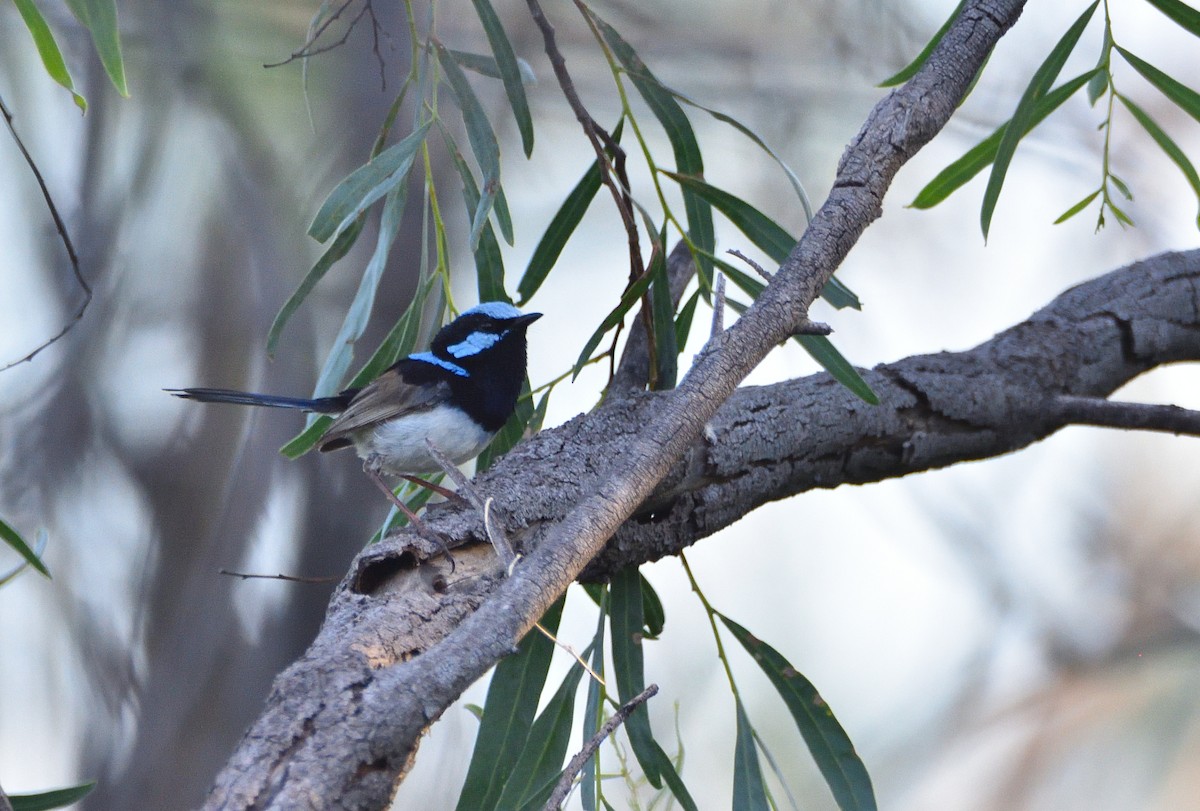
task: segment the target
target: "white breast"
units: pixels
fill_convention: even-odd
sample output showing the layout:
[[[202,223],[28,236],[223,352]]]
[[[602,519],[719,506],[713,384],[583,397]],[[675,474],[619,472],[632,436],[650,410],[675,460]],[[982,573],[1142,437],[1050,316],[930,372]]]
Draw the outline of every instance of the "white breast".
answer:
[[[373,452],[382,458],[384,470],[394,474],[418,474],[439,472],[441,468],[428,452],[425,442],[427,438],[446,456],[458,465],[480,454],[494,434],[487,432],[460,410],[443,405],[430,410],[407,415],[401,419],[389,421],[377,426],[355,443],[359,457],[365,458]]]

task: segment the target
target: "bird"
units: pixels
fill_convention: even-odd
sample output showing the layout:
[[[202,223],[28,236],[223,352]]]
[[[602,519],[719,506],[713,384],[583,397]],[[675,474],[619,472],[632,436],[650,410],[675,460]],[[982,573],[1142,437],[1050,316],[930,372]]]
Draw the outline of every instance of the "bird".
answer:
[[[364,387],[346,389],[336,395],[309,399],[215,388],[164,389],[172,395],[194,401],[294,409],[337,416],[316,445],[322,453],[353,446],[364,463],[364,470],[418,528],[416,516],[397,498],[380,474],[386,473],[427,486],[431,484],[418,476],[442,470],[426,443],[426,439],[455,464],[461,464],[480,454],[514,411],[527,370],[527,328],[543,314],[523,312],[505,301],[488,301],[466,310],[436,333],[428,350],[403,357]]]

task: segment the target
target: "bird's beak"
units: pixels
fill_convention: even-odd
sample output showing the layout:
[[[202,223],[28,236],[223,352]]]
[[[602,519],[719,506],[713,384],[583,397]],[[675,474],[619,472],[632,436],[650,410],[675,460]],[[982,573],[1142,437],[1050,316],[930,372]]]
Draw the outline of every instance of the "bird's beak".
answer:
[[[511,322],[514,326],[521,327],[525,327],[542,317],[543,313],[528,313],[515,318]]]

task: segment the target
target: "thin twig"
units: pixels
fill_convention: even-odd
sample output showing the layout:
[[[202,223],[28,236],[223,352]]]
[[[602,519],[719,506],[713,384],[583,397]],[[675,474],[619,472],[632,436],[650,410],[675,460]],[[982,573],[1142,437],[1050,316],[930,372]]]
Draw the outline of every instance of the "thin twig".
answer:
[[[641,256],[640,241],[626,169],[626,153],[609,133],[594,120],[583,103],[568,72],[564,58],[556,43],[555,29],[546,17],[538,0],[527,0],[532,18],[542,33],[546,52],[565,97],[593,148],[601,174],[601,181],[610,191],[627,234],[630,260],[629,286],[637,282],[645,272],[645,266]],[[591,19],[584,5],[575,3],[590,24]]]
[[[272,575],[240,572],[223,569],[219,569],[217,574],[235,577],[245,580],[256,579],[266,579],[309,584],[324,584],[336,582],[341,578],[336,576],[310,577],[279,574]]]
[[[346,0],[310,37],[303,47],[293,52],[287,59],[274,63],[267,63],[262,66],[268,69],[284,66],[294,61],[325,53],[344,45],[357,24],[371,7],[371,1],[367,0],[363,7],[349,23],[341,39],[327,46],[314,47],[317,41],[328,29],[355,0]]]
[[[713,302],[713,314],[710,338],[715,339],[724,329],[724,312],[726,304],[725,293],[725,275],[718,272],[715,280]]]
[[[640,705],[656,694],[659,688],[656,684],[652,684],[617,710],[585,744],[581,750],[571,759],[544,807],[544,811],[556,811],[566,800],[577,775],[607,737]]]
[[[61,239],[66,249],[75,279],[86,296],[78,309],[58,333],[47,340],[23,357],[0,368],[1,372],[33,359],[39,353],[62,338],[83,316],[92,298],[92,290],[82,275],[79,260],[66,228],[49,191],[41,172],[15,129],[12,114],[0,95],[0,109],[11,135],[36,179]]]
[[[772,281],[773,276],[760,265],[737,249],[728,249],[727,253],[737,257],[754,269],[756,272],[768,282]]]
[[[582,656],[569,645],[561,641],[553,634],[538,622],[535,622],[534,627],[543,634],[546,638],[569,654],[596,682],[602,686],[607,686],[602,677],[586,662]]]
[[[1186,409],[1179,406],[1113,401],[1097,397],[1088,397],[1060,395],[1054,401],[1058,416],[1063,422],[1104,427],[1165,432],[1180,435],[1200,436],[1200,411]]]

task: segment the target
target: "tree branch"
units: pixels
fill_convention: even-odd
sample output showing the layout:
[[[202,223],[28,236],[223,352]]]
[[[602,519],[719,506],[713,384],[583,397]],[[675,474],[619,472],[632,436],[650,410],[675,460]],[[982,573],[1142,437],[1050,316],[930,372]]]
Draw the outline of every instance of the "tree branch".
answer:
[[[511,535],[528,553],[506,580],[488,546],[473,545],[457,555],[458,570],[449,578],[437,562],[422,567],[399,540],[366,550],[333,598],[323,629],[306,654],[277,679],[267,706],[223,771],[207,801],[208,808],[289,808],[309,806],[315,798],[347,808],[384,807],[411,762],[423,731],[471,684],[506,654],[601,550],[701,434],[707,422],[763,357],[805,320],[808,307],[867,225],[879,216],[883,197],[896,171],[946,123],[995,43],[1019,17],[1023,0],[976,0],[968,3],[925,65],[906,86],[890,92],[876,107],[842,158],[832,192],[766,290],[732,327],[711,340],[675,391],[616,401],[539,439],[538,448],[559,443],[560,456],[532,472],[572,493],[575,480],[594,483],[577,502],[552,496],[563,510],[561,521],[545,522],[524,499],[527,494],[507,480],[496,493],[498,512],[506,516]],[[580,429],[607,423],[621,428],[607,435],[602,456],[570,443]],[[490,483],[501,473],[524,479],[522,445],[484,477]],[[439,532],[464,519],[479,531],[477,516],[466,517],[452,509],[436,512]],[[631,421],[634,408],[646,421]]]
[[[1200,436],[1200,411],[1190,410],[1175,406],[1113,401],[1097,398],[1062,395],[1054,399],[1053,405],[1058,409],[1058,416],[1066,423],[1137,430],[1146,430]]]

